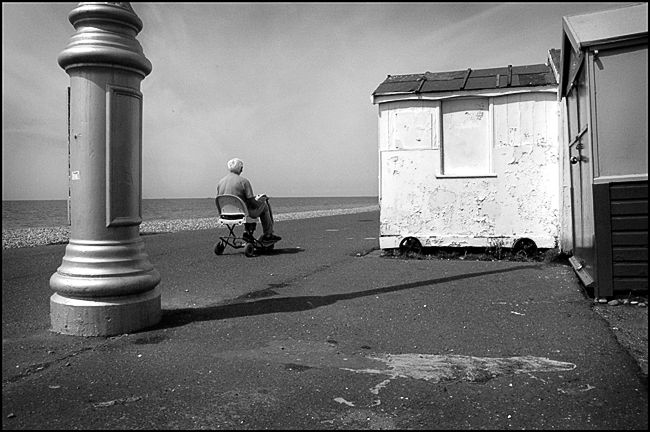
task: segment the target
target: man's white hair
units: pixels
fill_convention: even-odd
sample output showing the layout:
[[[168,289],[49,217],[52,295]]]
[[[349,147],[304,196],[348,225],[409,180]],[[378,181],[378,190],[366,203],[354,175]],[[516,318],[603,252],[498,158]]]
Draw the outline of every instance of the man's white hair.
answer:
[[[242,167],[243,169],[243,162],[241,159],[237,158],[232,158],[234,159],[229,160],[227,164],[228,169],[232,172],[239,172]]]

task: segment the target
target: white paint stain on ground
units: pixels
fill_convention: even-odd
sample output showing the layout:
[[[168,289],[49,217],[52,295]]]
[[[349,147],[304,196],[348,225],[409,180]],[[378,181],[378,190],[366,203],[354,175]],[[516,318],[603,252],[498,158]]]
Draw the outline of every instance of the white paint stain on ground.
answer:
[[[356,406],[351,402],[350,402],[341,397],[338,397],[333,400],[339,403],[347,405],[352,407]]]
[[[262,361],[304,366],[303,370],[318,368],[335,368],[355,373],[381,376],[382,381],[371,387],[370,392],[376,396],[373,406],[381,403],[378,397],[381,390],[398,378],[416,379],[434,383],[453,381],[484,382],[505,375],[525,373],[561,372],[576,369],[576,364],[553,360],[543,357],[527,356],[505,357],[481,357],[458,355],[441,355],[410,353],[404,354],[386,354],[362,355],[342,352],[336,341],[320,341],[289,339],[271,341],[267,346],[253,348],[249,350],[222,351],[214,354],[219,357],[230,358],[252,358]],[[342,398],[335,398],[336,402],[351,406],[355,404]],[[301,368],[293,367],[287,370],[300,371]],[[546,384],[544,380],[534,377]],[[584,391],[591,390],[588,386]]]
[[[393,380],[397,378],[406,378],[419,379],[435,383],[443,381],[457,381],[484,382],[502,375],[511,374],[539,372],[553,372],[566,371],[575,369],[576,364],[551,360],[547,358],[530,356],[501,358],[479,357],[456,355],[402,354],[396,355],[387,354],[377,357],[368,357],[369,359],[385,363],[388,369],[364,369],[342,368],[342,369],[358,373],[385,375],[389,377],[371,388],[370,392],[376,395]],[[380,400],[376,399],[374,405],[380,404]]]

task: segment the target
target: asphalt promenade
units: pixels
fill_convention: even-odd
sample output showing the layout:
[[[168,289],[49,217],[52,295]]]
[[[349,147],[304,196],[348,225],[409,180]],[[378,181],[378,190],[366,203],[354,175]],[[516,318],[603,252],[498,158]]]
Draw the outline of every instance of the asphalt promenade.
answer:
[[[606,323],[594,313],[570,267],[558,263],[444,260],[410,260],[382,257],[378,250],[378,212],[276,222],[276,232],[283,237],[271,254],[247,258],[242,250],[227,248],[221,257],[213,253],[214,243],[225,228],[144,236],[148,257],[161,274],[163,318],[159,326],[136,333],[103,338],[65,336],[49,332],[49,279],[61,263],[66,245],[3,250],[2,266],[2,429],[615,429],[648,429],[648,389],[633,358],[619,345]]]

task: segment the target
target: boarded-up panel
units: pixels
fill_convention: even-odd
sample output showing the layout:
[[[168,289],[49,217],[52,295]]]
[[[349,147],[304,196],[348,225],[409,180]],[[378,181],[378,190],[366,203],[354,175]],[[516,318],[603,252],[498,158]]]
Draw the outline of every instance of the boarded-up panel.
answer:
[[[430,112],[419,110],[400,110],[394,112],[389,120],[390,124],[389,134],[390,140],[389,144],[390,148],[399,149],[431,148],[431,128],[432,120]]]
[[[489,107],[487,97],[477,99],[469,99],[447,100],[442,103],[443,121],[443,171],[445,175],[482,175],[490,173],[490,151],[489,128]]]
[[[391,109],[382,111],[382,118],[385,117],[387,132],[387,140],[385,149],[390,150],[433,149],[438,148],[439,110],[439,102],[431,101],[410,101],[406,102],[398,102],[390,104]]]

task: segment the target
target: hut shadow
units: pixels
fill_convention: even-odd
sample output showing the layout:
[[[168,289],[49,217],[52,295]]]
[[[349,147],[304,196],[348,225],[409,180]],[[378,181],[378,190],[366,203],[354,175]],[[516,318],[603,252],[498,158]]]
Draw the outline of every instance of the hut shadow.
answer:
[[[319,296],[306,296],[267,298],[278,294],[273,288],[282,288],[282,284],[271,286],[266,289],[249,293],[227,302],[216,305],[196,308],[184,308],[163,310],[162,321],[152,329],[160,329],[178,327],[194,322],[211,321],[275,313],[286,313],[304,311],[326,306],[342,301],[395,292],[432,285],[472,278],[527,269],[541,269],[542,265],[526,265],[503,269],[487,271],[407,283],[357,292]],[[245,301],[256,298],[260,300]]]

